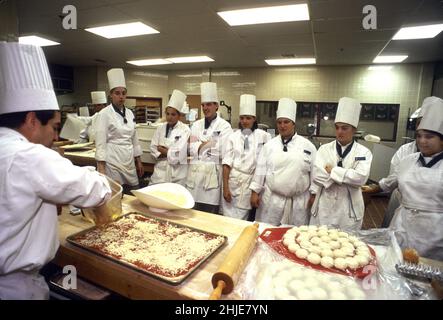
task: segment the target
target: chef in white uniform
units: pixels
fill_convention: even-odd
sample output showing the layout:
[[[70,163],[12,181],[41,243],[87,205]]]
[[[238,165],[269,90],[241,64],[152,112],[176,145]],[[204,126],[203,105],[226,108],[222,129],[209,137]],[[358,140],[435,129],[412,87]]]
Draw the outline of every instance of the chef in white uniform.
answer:
[[[196,203],[194,209],[218,214],[220,210],[220,200],[222,181],[222,158],[226,144],[226,139],[232,132],[231,125],[226,121],[217,115],[219,103],[216,83],[209,82],[201,83],[201,101],[204,118],[198,120],[193,123],[191,128],[190,147],[190,152],[191,160],[188,170],[186,186],[193,196]]]
[[[152,176],[150,180],[152,184],[168,182],[178,183],[182,185],[186,184],[187,171],[188,167],[187,162],[187,155],[188,141],[191,131],[188,126],[179,120],[181,112],[186,105],[186,95],[182,92],[178,90],[174,90],[168,103],[166,110],[166,123],[162,124],[155,132],[151,141],[150,150],[153,157],[157,159]]]
[[[222,209],[223,215],[245,220],[248,218],[251,207],[250,201],[251,191],[249,188],[256,166],[258,157],[263,147],[271,138],[270,134],[258,128],[256,117],[256,96],[248,94],[244,94],[240,96],[240,118],[239,129],[230,135],[227,141],[226,153],[223,158],[223,190]]]
[[[342,229],[359,230],[361,227],[365,210],[361,188],[367,181],[370,171],[372,156],[370,150],[355,141],[353,137],[358,126],[361,108],[360,103],[355,99],[344,97],[339,100],[335,121],[336,140],[321,146],[318,151],[314,171],[314,182],[316,186],[316,198],[313,206],[310,224],[319,225],[336,225]]]
[[[443,130],[443,100],[436,97],[424,111],[423,117],[417,131],[417,141],[420,152],[409,155],[400,163],[396,182],[391,185],[398,188],[401,194],[401,205],[396,211],[390,226],[396,233],[401,248],[411,247],[416,249],[420,256],[443,261]]]
[[[398,168],[402,160],[409,155],[414,153],[419,152],[418,147],[417,141],[415,140],[401,146],[394,155],[391,160],[390,169],[388,177],[384,178],[379,181],[379,188],[375,188],[369,192],[388,191],[392,191],[388,205],[388,207],[385,213],[381,226],[383,228],[387,228],[390,224],[393,217],[396,209],[400,206],[401,200],[401,195],[397,188],[392,188],[392,184],[396,181],[398,172]],[[417,129],[423,116],[424,111],[427,107],[436,97],[428,97],[423,100],[422,107],[418,109],[416,120],[416,127]]]
[[[76,143],[95,142],[95,135],[96,131],[95,127],[97,118],[100,111],[105,108],[107,104],[107,99],[105,91],[91,91],[91,97],[92,105],[94,106],[95,112],[92,116],[88,117],[79,117],[81,118],[85,118],[86,127],[80,132],[79,139]]]
[[[108,176],[122,185],[126,194],[132,189],[137,189],[139,185],[138,177],[142,176],[144,172],[141,160],[142,150],[140,146],[135,126],[134,115],[132,111],[124,106],[127,92],[125,79],[123,69],[111,69],[107,72],[110,90],[110,94],[112,102],[104,109],[100,111],[96,123],[96,157],[98,171]]]
[[[296,117],[296,102],[289,98],[281,98],[279,102],[277,112],[277,126],[279,135],[275,137],[265,144],[258,158],[257,165],[250,187],[252,191],[251,198],[251,205],[257,208],[256,215],[256,220],[274,225],[286,224],[295,225],[306,225],[309,220],[309,209],[311,201],[311,195],[310,190],[312,169],[316,155],[316,148],[309,140],[297,134],[295,125]]]
[[[93,207],[103,204],[112,194],[106,178],[87,168],[77,167],[50,148],[57,135],[57,130],[60,125],[60,114],[43,50],[39,47],[14,43],[0,42],[0,164],[0,250],[0,299],[49,299],[49,289],[39,270],[54,257],[59,246],[57,208],[56,203],[69,203],[79,207]]]

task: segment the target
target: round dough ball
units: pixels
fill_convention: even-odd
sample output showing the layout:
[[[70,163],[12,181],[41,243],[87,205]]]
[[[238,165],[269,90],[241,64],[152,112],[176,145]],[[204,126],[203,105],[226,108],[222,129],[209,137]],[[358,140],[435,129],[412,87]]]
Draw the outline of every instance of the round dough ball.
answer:
[[[341,248],[349,247],[350,249],[355,250],[355,249],[354,245],[350,242],[342,242],[341,244]]]
[[[339,237],[337,232],[332,232],[331,234],[331,232],[327,235],[329,236],[331,240],[337,240]]]
[[[359,264],[359,268],[360,267],[366,266],[369,262],[369,257],[365,255],[363,255],[357,254],[354,258],[357,262]]]
[[[350,242],[347,238],[341,237],[339,237],[336,241],[340,242],[343,246],[344,243],[350,243]]]
[[[334,259],[332,257],[328,256],[323,256],[321,259],[321,265],[326,268],[332,268],[334,265]]]
[[[317,231],[318,227],[319,226],[313,225],[309,225],[308,228],[309,230],[313,230]]]
[[[332,250],[330,249],[323,249],[321,252],[321,256],[324,257],[328,256],[329,257],[334,257],[334,254]]]
[[[334,267],[338,268],[336,269],[345,270],[347,268],[347,264],[345,259],[343,258],[339,257],[335,259],[334,260]]]
[[[293,243],[289,245],[288,248],[289,251],[295,254],[298,249],[300,249],[300,246],[298,245],[299,244]]]
[[[347,298],[347,297],[343,292],[339,291],[332,291],[334,292],[330,292],[329,297],[330,300],[346,300]]]
[[[328,293],[323,288],[319,287],[314,287],[311,291],[313,298],[313,299],[318,300],[327,300],[328,298]]]
[[[310,239],[310,241],[311,243],[317,245],[323,241],[317,236],[313,237]]]
[[[341,250],[345,255],[346,256],[350,257],[354,256],[354,249],[349,247],[344,247],[338,250]]]
[[[306,249],[310,249],[312,246],[311,242],[308,240],[302,240],[304,241],[300,242],[300,247]]]
[[[306,233],[310,239],[317,236],[317,231],[315,230],[308,230]]]
[[[333,249],[339,249],[341,246],[340,242],[336,241],[330,241],[329,244],[332,250]]]
[[[296,295],[298,299],[303,300],[312,300],[313,298],[313,296],[310,290],[306,289],[301,289],[297,291]]]
[[[348,239],[353,243],[360,241],[356,236],[349,236]]]
[[[320,256],[321,254],[322,249],[320,247],[316,246],[312,246],[307,250],[311,253],[314,253]]]
[[[285,287],[275,287],[273,291],[274,297],[277,300],[287,300],[291,295],[289,290]]]
[[[343,287],[342,284],[334,280],[330,280],[332,279],[335,279],[335,277],[331,277],[329,281],[326,282],[325,285],[326,288],[329,294],[330,294],[333,292],[339,292],[343,291]]]
[[[341,237],[348,238],[349,236],[349,234],[345,232],[341,231],[338,232],[339,237]]]
[[[283,244],[287,247],[288,247],[292,244],[293,244],[292,240],[287,237],[283,239]],[[295,244],[295,239],[294,242]]]
[[[310,289],[316,287],[320,285],[320,283],[316,276],[317,275],[310,275],[312,276],[307,276],[304,280],[305,287]]]
[[[344,258],[346,257],[346,253],[341,249],[335,249],[334,251],[333,249],[334,258]]]
[[[347,257],[346,259],[345,257],[345,260],[349,268],[353,270],[357,269],[359,266],[359,261],[358,263],[357,259],[351,257]]]
[[[309,254],[307,250],[302,248],[301,248],[296,251],[296,256],[301,259],[305,259],[308,255]]]
[[[325,249],[329,249],[330,250],[331,248],[328,242],[322,242],[318,244],[318,247],[323,250]]]
[[[299,231],[307,231],[309,229],[308,226],[304,225],[302,226],[300,226],[298,227]]]
[[[305,288],[306,287],[304,281],[299,279],[294,279],[296,280],[292,280],[288,285],[288,287],[293,294],[295,295],[297,291],[298,291]]]
[[[366,295],[364,292],[364,291],[357,287],[348,287],[346,291],[347,291],[347,295],[350,300],[366,300]]]
[[[318,254],[314,253],[310,253],[307,257],[307,259],[310,263],[318,265],[318,263],[319,265],[321,261],[321,257]]]
[[[272,281],[274,288],[285,287],[287,286],[288,282],[289,279],[287,278],[281,277],[278,275],[272,279]]]
[[[318,229],[318,233],[317,231],[318,236],[322,237],[324,236],[328,236],[328,231],[325,229]]]
[[[327,235],[322,235],[321,238],[322,241],[326,243],[330,243],[328,242],[332,241],[330,237]]]
[[[354,245],[356,248],[361,247],[367,247],[367,245],[363,242],[359,240],[357,241],[356,242],[355,240]]]
[[[303,241],[309,241],[310,238],[308,238],[310,237],[304,234],[303,234],[301,235],[298,237],[297,236],[296,242],[301,243]]]

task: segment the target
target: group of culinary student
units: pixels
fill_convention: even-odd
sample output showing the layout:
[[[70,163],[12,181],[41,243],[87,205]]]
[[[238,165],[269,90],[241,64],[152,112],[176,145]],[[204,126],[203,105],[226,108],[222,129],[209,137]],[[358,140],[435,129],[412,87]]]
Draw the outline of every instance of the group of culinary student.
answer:
[[[150,183],[174,182],[184,185],[192,194],[196,202],[195,209],[246,220],[252,208],[256,208],[256,221],[277,225],[332,225],[349,230],[361,229],[364,212],[362,189],[368,179],[372,157],[368,149],[353,139],[359,123],[361,105],[357,100],[346,97],[340,98],[335,119],[336,140],[316,148],[310,141],[296,133],[296,102],[288,97],[279,100],[276,118],[278,135],[272,138],[270,134],[258,128],[256,117],[256,97],[249,94],[240,95],[239,130],[233,130],[230,124],[218,115],[219,101],[215,82],[201,83],[201,105],[205,117],[194,122],[190,128],[179,119],[186,111],[186,94],[174,89],[166,109],[166,121],[156,131],[151,144],[151,153],[157,160]],[[94,93],[93,99],[101,110],[94,115],[84,134],[95,139],[97,171],[74,165],[50,147],[57,138],[61,117],[43,51],[37,46],[0,42],[0,186],[0,299],[48,299],[48,288],[39,270],[54,257],[59,245],[58,235],[57,204],[70,204],[83,208],[103,205],[112,195],[106,176],[122,184],[127,191],[138,187],[139,179],[144,173],[140,157],[142,153],[135,128],[134,114],[125,105],[127,90],[122,68],[108,70],[111,103],[105,107],[107,101],[105,93]],[[399,204],[389,226],[398,232],[401,247],[415,247],[421,256],[443,260],[443,100],[435,96],[424,99],[416,142],[401,148],[392,160],[390,175],[368,192],[398,190]],[[97,223],[105,223],[108,217],[96,216]]]

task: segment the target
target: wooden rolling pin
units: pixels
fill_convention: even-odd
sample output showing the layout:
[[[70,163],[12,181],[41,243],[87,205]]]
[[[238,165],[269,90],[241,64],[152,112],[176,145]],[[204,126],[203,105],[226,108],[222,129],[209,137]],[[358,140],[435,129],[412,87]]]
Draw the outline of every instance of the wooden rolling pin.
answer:
[[[218,300],[221,296],[222,293],[227,294],[233,291],[234,286],[238,280],[253,250],[257,240],[258,234],[258,222],[253,225],[249,226],[244,229],[235,243],[231,250],[218,270],[212,277],[212,284],[214,289],[209,298],[211,300]]]

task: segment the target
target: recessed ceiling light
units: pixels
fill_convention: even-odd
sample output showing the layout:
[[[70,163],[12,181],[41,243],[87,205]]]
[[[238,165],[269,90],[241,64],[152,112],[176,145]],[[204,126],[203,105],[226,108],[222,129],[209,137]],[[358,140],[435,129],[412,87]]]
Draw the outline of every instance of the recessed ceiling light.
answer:
[[[370,66],[369,65],[368,70],[375,71],[388,70],[392,69],[392,66]]]
[[[205,62],[211,62],[215,61],[211,58],[206,56],[193,56],[189,57],[183,57],[167,58],[165,59],[173,63],[186,63]]]
[[[231,26],[245,25],[269,23],[309,20],[309,12],[307,4],[298,4],[294,5],[278,6],[246,9],[217,12],[217,14],[227,22]]]
[[[373,63],[398,63],[403,61],[409,56],[405,55],[387,55],[383,56],[377,56],[373,61]]]
[[[33,35],[31,36],[27,36],[19,37],[19,43],[25,44],[29,44],[39,46],[41,47],[46,46],[60,45],[60,43],[49,40],[38,36]]]
[[[406,27],[402,28],[397,32],[393,38],[393,40],[401,40],[418,39],[433,38],[443,31],[443,24],[433,24],[429,25],[410,27]]]
[[[109,39],[114,38],[128,37],[142,35],[159,33],[160,32],[148,26],[141,22],[134,22],[132,23],[120,24],[84,29],[87,31]]]
[[[314,58],[291,58],[289,59],[266,59],[265,62],[269,65],[301,65],[314,64],[316,63],[316,59]]]
[[[138,60],[126,61],[127,63],[132,64],[138,66],[158,65],[171,64],[173,63],[164,59],[144,59],[142,60]]]

